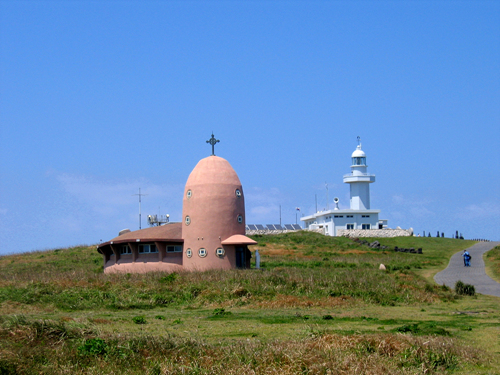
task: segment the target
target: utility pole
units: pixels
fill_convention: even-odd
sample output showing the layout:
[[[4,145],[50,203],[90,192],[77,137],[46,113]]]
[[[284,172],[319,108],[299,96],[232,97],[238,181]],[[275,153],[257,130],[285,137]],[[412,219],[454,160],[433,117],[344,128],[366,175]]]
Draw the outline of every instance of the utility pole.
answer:
[[[133,194],[133,196],[139,196],[139,229],[143,229],[141,227],[141,197],[144,196],[149,195],[147,194],[141,194],[141,188],[139,188],[139,193],[137,194]]]

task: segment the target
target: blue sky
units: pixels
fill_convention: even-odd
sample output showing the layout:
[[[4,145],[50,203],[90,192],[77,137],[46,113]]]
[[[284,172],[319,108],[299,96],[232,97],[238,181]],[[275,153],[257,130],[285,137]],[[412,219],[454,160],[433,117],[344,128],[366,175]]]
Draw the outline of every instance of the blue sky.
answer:
[[[0,0],[0,254],[94,243],[114,238],[122,228],[138,229],[138,190],[147,195],[142,200],[143,228],[148,214],[170,214],[172,220],[181,221],[183,187],[196,162],[212,153],[206,142],[213,131],[217,139],[216,154],[227,159],[238,173],[244,189],[248,223],[278,223],[280,204],[283,223],[294,223],[297,206],[305,216],[314,213],[316,195],[319,209],[327,206],[325,182],[329,187],[330,208],[334,197],[339,197],[341,209],[349,206],[349,186],[342,183],[342,175],[350,172],[350,157],[360,135],[370,171],[378,179],[371,187],[371,204],[392,227],[413,228],[416,233],[442,231],[448,237],[458,229],[467,238],[500,239],[500,160],[500,1],[10,1]]]

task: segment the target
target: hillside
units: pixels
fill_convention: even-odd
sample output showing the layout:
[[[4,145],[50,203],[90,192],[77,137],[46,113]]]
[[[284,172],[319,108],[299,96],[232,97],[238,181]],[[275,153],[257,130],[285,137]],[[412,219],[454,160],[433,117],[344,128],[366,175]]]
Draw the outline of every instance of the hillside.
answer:
[[[500,350],[498,340],[489,340],[498,336],[498,299],[486,296],[459,296],[451,288],[434,285],[432,275],[446,266],[450,256],[474,242],[440,238],[410,238],[378,239],[387,249],[373,249],[345,238],[326,237],[312,233],[300,232],[273,236],[254,236],[262,259],[262,269],[165,274],[161,273],[110,275],[102,274],[102,259],[93,245],[0,257],[0,373],[162,374],[271,373],[370,373],[375,374],[464,373],[493,373],[500,369],[496,356]],[[393,252],[393,246],[423,248],[423,254]],[[386,272],[378,269],[381,263],[387,267]]]

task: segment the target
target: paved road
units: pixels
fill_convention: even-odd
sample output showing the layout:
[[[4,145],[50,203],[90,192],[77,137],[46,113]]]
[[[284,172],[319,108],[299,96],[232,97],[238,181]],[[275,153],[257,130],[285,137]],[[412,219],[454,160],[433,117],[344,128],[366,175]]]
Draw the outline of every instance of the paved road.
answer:
[[[448,286],[454,288],[456,281],[460,280],[466,284],[470,284],[474,286],[477,293],[496,296],[500,297],[500,284],[485,274],[485,265],[482,257],[484,253],[495,247],[500,245],[500,242],[480,242],[467,249],[471,256],[471,267],[464,267],[463,257],[462,256],[463,250],[454,254],[451,258],[448,267],[434,276],[434,280],[439,284]]]

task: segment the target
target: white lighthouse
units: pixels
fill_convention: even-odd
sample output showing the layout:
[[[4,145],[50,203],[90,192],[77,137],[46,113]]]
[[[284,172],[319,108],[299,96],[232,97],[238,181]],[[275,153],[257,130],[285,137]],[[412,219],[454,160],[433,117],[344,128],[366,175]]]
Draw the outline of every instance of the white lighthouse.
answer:
[[[361,148],[361,144],[358,136],[358,141],[359,143],[356,149],[352,154],[351,159],[352,161],[350,174],[344,175],[343,179],[344,183],[350,184],[350,210],[370,210],[370,201],[369,184],[375,182],[375,175],[367,173],[366,156],[365,152]]]
[[[374,230],[381,230],[387,228],[387,220],[379,220],[379,216],[380,210],[371,209],[370,204],[370,197],[369,184],[375,182],[375,175],[367,173],[366,154],[362,149],[359,137],[358,138],[358,146],[351,156],[351,173],[343,176],[343,182],[350,184],[350,202],[349,209],[341,209],[338,207],[339,201],[338,197],[333,200],[336,206],[333,210],[319,211],[312,215],[300,218],[305,224],[305,228],[313,230],[322,229],[326,235],[337,236],[339,231],[351,231],[355,230],[359,235],[360,231],[370,231],[370,235],[377,236]]]

